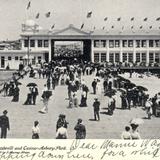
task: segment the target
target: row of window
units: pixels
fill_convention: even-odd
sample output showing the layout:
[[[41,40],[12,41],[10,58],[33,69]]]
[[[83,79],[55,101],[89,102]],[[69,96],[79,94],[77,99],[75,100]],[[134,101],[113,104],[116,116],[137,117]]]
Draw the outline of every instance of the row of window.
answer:
[[[49,41],[47,40],[38,40],[37,43],[37,45],[39,48],[44,47],[45,47],[45,48],[49,46]],[[34,47],[35,47],[35,45],[36,41],[34,40],[29,40],[31,41],[27,40],[24,40],[24,47],[29,47],[27,46]],[[29,44],[30,44],[30,45],[29,46]]]
[[[97,48],[103,48],[107,47],[107,45],[106,40],[94,40],[94,47]],[[135,40],[135,47],[138,48],[146,48],[147,46],[147,40]],[[120,46],[120,40],[109,40],[109,48],[119,48]],[[122,40],[122,47],[129,47],[129,48],[134,46],[134,44],[133,40]],[[160,40],[149,40],[149,47],[160,47]]]
[[[13,57],[9,56],[7,57],[8,61],[14,60],[17,61],[19,60],[22,61],[23,59],[23,57],[21,56],[17,56]],[[40,56],[37,57],[38,62],[41,61],[42,57]],[[34,61],[35,60],[36,62],[36,58],[35,56],[32,60]]]
[[[107,57],[107,53],[94,53],[94,62],[103,62],[107,61]],[[153,63],[154,62],[160,63],[160,53],[154,53],[150,52],[149,55],[149,63]],[[120,53],[109,53],[109,59],[108,61],[113,63],[115,62],[119,62],[121,61],[120,58]],[[146,62],[147,60],[147,53],[136,53],[135,60],[137,62]],[[122,58],[122,62],[132,62],[134,61],[133,57],[133,53],[122,53]]]

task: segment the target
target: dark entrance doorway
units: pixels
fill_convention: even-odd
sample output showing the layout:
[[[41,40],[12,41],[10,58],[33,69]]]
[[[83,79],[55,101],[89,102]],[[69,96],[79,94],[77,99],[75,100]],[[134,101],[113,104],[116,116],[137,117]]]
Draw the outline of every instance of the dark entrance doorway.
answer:
[[[1,68],[4,68],[5,66],[5,57],[3,55],[1,58]]]
[[[51,56],[52,60],[70,60],[70,61],[76,58],[77,60],[90,61],[91,59],[91,40],[81,40],[78,39],[74,40],[51,40]]]

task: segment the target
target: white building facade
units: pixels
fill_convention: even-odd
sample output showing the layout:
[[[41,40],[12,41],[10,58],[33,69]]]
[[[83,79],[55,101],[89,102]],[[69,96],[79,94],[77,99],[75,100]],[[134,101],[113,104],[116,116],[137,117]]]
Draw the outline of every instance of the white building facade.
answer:
[[[126,63],[143,63],[148,64],[155,63],[160,64],[160,31],[152,31],[154,30],[147,31],[143,30],[137,31],[132,30],[128,31],[116,31],[112,29],[110,30],[106,30],[84,31],[79,29],[71,25],[61,30],[45,30],[41,29],[32,21],[28,22],[22,26],[21,41],[21,50],[0,50],[0,68],[5,68],[8,64],[12,68],[16,70],[20,63],[24,63],[26,65],[29,63],[33,65],[33,66],[39,63],[48,62],[54,60],[54,56],[55,42],[58,41],[79,41],[83,42],[83,56],[84,60],[88,60],[94,62],[104,62],[119,63],[117,62]]]

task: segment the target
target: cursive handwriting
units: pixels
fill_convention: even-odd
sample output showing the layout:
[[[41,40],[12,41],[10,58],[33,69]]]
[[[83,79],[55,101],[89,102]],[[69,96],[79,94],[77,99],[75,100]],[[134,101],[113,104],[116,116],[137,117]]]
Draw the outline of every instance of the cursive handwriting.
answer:
[[[116,143],[111,140],[105,140],[100,147],[100,149],[116,148],[128,148],[126,147],[130,148],[134,148],[138,146],[137,145],[136,142],[132,141],[126,142]]]
[[[159,154],[160,150],[159,148],[154,149],[150,149],[146,147],[138,150],[136,150],[131,152],[131,155],[138,155],[143,156],[141,155],[146,156],[152,156],[152,158],[156,158],[160,156],[160,152]]]
[[[37,153],[23,152],[25,151],[19,152],[8,151],[6,152],[0,152],[0,160],[4,160],[17,159],[28,159],[33,160],[36,154]]]
[[[114,157],[117,156],[126,157],[125,151],[122,150],[118,151],[117,151],[106,149],[103,153],[101,157],[101,159],[107,158],[104,156],[110,156]]]
[[[78,140],[73,140],[73,141],[70,147],[70,152],[80,149],[94,150],[97,149],[98,146],[93,143],[87,143],[81,140],[76,139]]]
[[[64,157],[64,155],[62,154],[57,154],[59,153],[55,154],[51,153],[46,153],[45,151],[41,151],[38,155],[38,158],[49,159],[63,159]]]

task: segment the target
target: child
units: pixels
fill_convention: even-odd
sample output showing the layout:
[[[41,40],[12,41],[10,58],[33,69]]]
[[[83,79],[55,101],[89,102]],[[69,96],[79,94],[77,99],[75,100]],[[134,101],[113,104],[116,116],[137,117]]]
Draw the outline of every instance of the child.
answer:
[[[129,131],[130,131],[130,127],[128,126],[125,127],[125,131],[123,131],[121,135],[121,139],[127,140],[132,139],[131,135]]]

